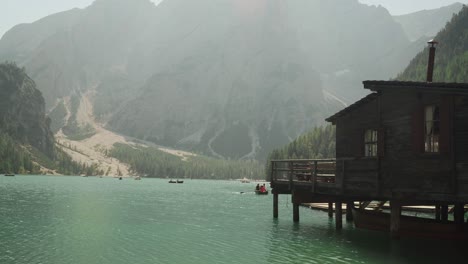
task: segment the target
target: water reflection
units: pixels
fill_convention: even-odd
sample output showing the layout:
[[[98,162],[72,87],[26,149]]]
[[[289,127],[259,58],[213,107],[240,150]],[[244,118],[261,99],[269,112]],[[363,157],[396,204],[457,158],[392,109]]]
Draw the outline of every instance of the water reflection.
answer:
[[[463,253],[464,244],[454,242],[410,239],[392,240],[385,233],[357,230],[351,224],[344,222],[344,229],[336,232],[334,220],[329,218],[327,213],[301,208],[301,223],[295,224],[292,220],[292,209],[289,196],[280,196],[280,219],[272,219],[272,196],[256,196],[252,191],[255,185],[234,182],[188,181],[182,185],[170,185],[164,180],[120,181],[111,179],[51,177],[0,177],[0,264],[48,263],[68,264],[185,263],[390,263],[448,263],[456,261]]]

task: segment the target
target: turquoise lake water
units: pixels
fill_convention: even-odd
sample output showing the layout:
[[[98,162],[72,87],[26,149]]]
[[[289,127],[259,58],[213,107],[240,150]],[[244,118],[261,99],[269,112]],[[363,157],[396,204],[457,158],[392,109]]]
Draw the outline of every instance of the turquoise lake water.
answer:
[[[272,219],[272,196],[257,196],[252,192],[256,183],[247,184],[234,181],[218,181],[186,180],[184,184],[168,184],[166,179],[145,179],[138,181],[127,179],[68,177],[26,176],[6,177],[0,176],[0,264],[7,264],[78,264],[203,263],[435,263],[452,263],[466,256],[467,245],[460,242],[408,239],[392,240],[384,233],[356,229],[344,221],[344,228],[341,232],[334,229],[334,221],[329,219],[327,213],[300,208],[301,223],[293,223],[290,196],[280,194],[279,219]]]

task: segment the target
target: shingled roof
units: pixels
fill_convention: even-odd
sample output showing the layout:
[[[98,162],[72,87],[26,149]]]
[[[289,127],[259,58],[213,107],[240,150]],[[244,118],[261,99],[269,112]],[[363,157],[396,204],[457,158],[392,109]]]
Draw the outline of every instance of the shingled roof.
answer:
[[[468,94],[468,83],[448,83],[426,82],[399,81],[380,81],[371,80],[363,82],[364,88],[368,89],[372,91],[377,91],[387,89],[408,89],[427,90],[436,91],[445,93]]]
[[[378,93],[377,92],[388,89],[395,90],[401,89],[406,90],[411,89],[425,91],[430,91],[444,93],[459,94],[468,95],[468,83],[445,83],[423,82],[401,81],[386,81],[371,80],[363,82],[364,88],[375,92],[370,94],[351,105],[333,115],[325,120],[329,122],[335,123],[336,119],[350,112],[364,104],[368,103],[378,97]]]
[[[349,106],[338,112],[332,116],[326,119],[324,119],[328,122],[330,122],[335,123],[335,122],[337,118],[342,116],[365,104],[377,98],[378,96],[378,94],[376,93],[372,93],[368,95],[354,103]]]

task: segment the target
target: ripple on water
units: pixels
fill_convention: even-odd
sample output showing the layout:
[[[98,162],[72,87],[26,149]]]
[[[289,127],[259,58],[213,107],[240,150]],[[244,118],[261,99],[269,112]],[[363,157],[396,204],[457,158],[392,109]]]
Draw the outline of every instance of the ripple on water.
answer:
[[[167,180],[145,179],[140,181],[74,177],[0,177],[0,264],[48,263],[66,264],[175,263],[381,263],[436,263],[444,260],[448,263],[451,259],[442,259],[434,253],[444,251],[446,257],[456,259],[460,254],[456,245],[444,243],[429,243],[425,241],[406,241],[392,242],[383,234],[372,232],[360,232],[347,224],[341,233],[334,230],[334,222],[324,213],[301,208],[301,224],[292,223],[290,196],[280,196],[280,219],[272,220],[272,196],[256,196],[252,191],[256,184],[244,184],[226,181],[205,181],[189,180],[182,184],[175,185],[167,184]],[[422,256],[416,253],[421,250],[426,253]]]

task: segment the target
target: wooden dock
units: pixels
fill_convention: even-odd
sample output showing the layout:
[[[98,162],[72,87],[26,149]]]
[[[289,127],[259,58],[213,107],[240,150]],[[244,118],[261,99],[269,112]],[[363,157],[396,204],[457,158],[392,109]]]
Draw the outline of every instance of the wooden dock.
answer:
[[[348,182],[343,179],[345,177],[344,170],[349,160],[338,161],[330,159],[323,160],[275,160],[271,162],[270,172],[273,197],[273,217],[278,218],[278,195],[283,194],[292,194],[293,214],[293,222],[299,222],[299,207],[304,206],[316,210],[326,211],[330,217],[334,217],[336,229],[341,229],[343,215],[347,216],[345,221],[353,221],[353,209],[359,209],[378,212],[383,211],[388,212],[392,216],[389,221],[388,229],[393,237],[400,237],[399,229],[401,216],[422,213],[432,215],[436,222],[456,225],[461,230],[466,230],[460,233],[464,237],[464,232],[468,230],[468,226],[464,221],[464,214],[468,209],[464,203],[451,203],[442,199],[438,201],[420,199],[413,197],[398,196],[398,200],[393,196],[387,196],[382,193],[356,190],[355,182]],[[336,176],[335,171],[341,170],[341,178]],[[453,221],[449,221],[449,213],[453,213]],[[424,219],[428,219],[426,214]]]

